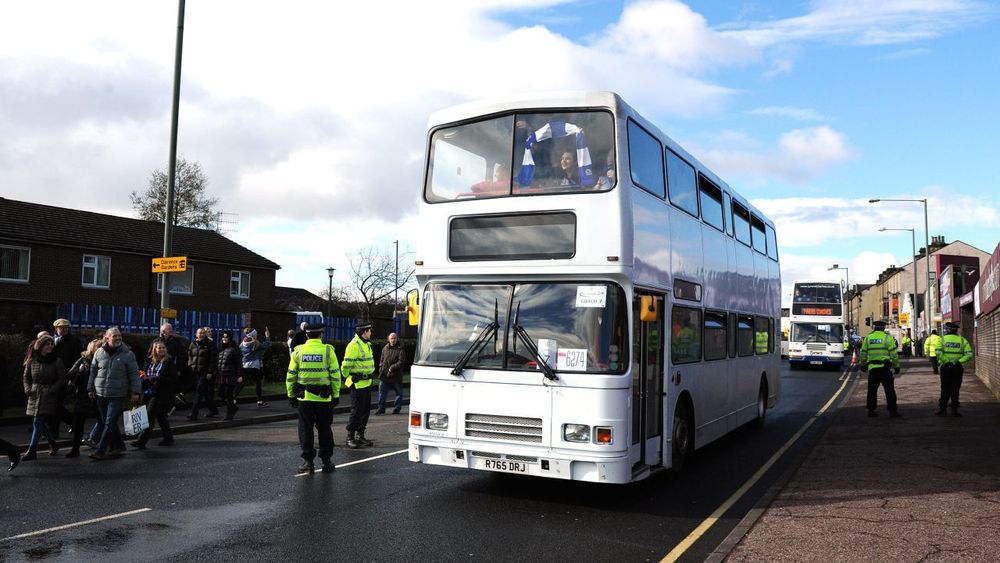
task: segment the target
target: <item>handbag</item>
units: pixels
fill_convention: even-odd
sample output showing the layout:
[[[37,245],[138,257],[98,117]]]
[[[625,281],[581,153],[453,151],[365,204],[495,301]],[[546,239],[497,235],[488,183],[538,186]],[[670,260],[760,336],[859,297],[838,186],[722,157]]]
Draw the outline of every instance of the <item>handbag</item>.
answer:
[[[147,409],[143,404],[132,409],[123,412],[123,422],[126,436],[136,436],[145,430],[149,428],[149,423]]]

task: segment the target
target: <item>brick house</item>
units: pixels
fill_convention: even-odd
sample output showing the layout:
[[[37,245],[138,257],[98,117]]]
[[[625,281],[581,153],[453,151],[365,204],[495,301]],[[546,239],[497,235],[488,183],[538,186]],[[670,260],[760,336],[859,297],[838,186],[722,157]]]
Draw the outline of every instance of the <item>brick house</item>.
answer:
[[[0,198],[0,324],[0,330],[23,324],[22,317],[39,318],[38,309],[49,311],[54,303],[99,304],[157,308],[160,303],[160,275],[151,273],[151,258],[162,255],[163,223]],[[171,274],[171,308],[226,313],[274,310],[275,273],[280,266],[214,231],[178,226],[173,233],[173,256],[188,256],[188,272]]]

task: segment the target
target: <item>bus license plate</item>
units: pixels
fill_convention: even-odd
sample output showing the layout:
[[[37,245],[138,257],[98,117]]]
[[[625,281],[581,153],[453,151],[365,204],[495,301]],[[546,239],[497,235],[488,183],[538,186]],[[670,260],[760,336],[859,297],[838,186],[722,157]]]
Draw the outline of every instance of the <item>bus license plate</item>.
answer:
[[[484,468],[489,470],[505,472],[522,473],[528,473],[528,464],[524,462],[498,459],[484,459]]]
[[[824,363],[821,361],[810,361],[810,364],[813,365],[821,365]]]

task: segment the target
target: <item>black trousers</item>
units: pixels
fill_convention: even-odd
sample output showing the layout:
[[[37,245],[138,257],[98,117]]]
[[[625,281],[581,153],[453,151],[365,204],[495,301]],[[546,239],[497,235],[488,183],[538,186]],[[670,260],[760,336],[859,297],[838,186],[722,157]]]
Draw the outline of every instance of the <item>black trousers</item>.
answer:
[[[366,429],[370,414],[371,402],[371,393],[373,385],[360,390],[356,387],[352,385],[351,390],[352,406],[349,420],[346,428],[348,432],[363,431]]]
[[[961,385],[964,371],[962,364],[955,362],[940,365],[940,378],[941,392],[939,402],[939,409],[943,411],[947,407],[950,399],[950,405],[953,410],[957,410],[960,406],[959,395]]]
[[[210,414],[218,414],[218,409],[215,403],[214,396],[214,381],[210,380],[204,375],[197,375],[196,394],[191,413],[192,417],[198,417],[201,407],[206,406]]]
[[[173,442],[173,436],[169,421],[168,414],[170,409],[157,395],[149,399],[147,408],[150,426],[138,436],[137,441],[142,444],[146,444],[150,438],[157,423],[160,423],[162,439],[168,442]]]
[[[72,449],[79,450],[84,436],[84,428],[87,417],[96,417],[96,410],[92,402],[89,398],[84,400],[78,398],[74,406],[72,425]]]
[[[22,450],[13,444],[2,439],[0,439],[0,455],[6,455],[12,463],[20,454]]]
[[[879,385],[883,386],[887,405],[888,412],[895,412],[897,409],[897,397],[894,388],[894,379],[892,370],[889,367],[869,368],[868,377],[868,385],[866,406],[869,411],[875,411],[877,404],[877,396]]]
[[[256,395],[258,403],[262,401],[262,377],[263,373],[261,369],[257,368],[244,368],[244,373],[243,382],[237,385],[235,396],[238,397],[243,389],[248,383],[253,382],[255,386]]]
[[[301,457],[308,461],[314,460],[317,455],[317,451],[314,447],[314,427],[318,436],[319,446],[318,455],[321,460],[328,462],[333,454],[334,442],[332,428],[333,408],[330,402],[300,401],[298,403],[298,427],[299,441],[302,452]]]
[[[933,371],[934,375],[939,373],[939,365],[937,356],[930,356],[929,358]]]

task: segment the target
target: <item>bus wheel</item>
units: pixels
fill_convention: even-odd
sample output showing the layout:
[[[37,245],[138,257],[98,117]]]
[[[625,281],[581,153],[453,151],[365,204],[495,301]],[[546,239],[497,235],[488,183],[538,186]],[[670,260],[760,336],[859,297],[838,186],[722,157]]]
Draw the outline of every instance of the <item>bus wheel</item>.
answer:
[[[768,393],[766,379],[762,378],[759,390],[756,406],[756,411],[757,415],[753,422],[753,426],[756,428],[763,428],[766,419],[767,407]]]
[[[686,464],[689,462],[693,448],[693,427],[687,403],[683,400],[678,402],[674,412],[672,439],[672,470],[678,473],[682,472]]]

